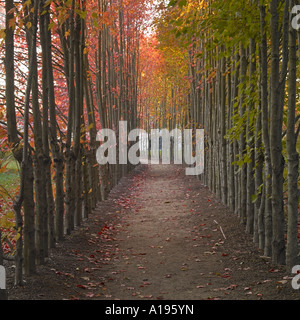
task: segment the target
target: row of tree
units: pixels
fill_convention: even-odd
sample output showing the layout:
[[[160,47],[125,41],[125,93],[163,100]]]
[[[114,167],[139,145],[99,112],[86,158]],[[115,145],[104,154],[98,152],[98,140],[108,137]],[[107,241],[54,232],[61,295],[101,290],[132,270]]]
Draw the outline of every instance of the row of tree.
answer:
[[[247,232],[253,235],[253,240],[275,264],[286,265],[290,269],[299,262],[299,151],[300,111],[298,102],[299,92],[299,63],[300,33],[292,27],[293,9],[297,1],[266,0],[250,1],[201,1],[187,0],[162,2],[162,15],[158,20],[158,37],[163,47],[168,47],[171,39],[177,39],[176,46],[186,53],[186,62],[189,67],[189,104],[190,126],[194,128],[204,128],[206,133],[205,172],[200,178],[231,210],[237,213]]]
[[[0,140],[4,129],[9,148],[20,165],[20,189],[13,205],[17,243],[13,253],[9,255],[0,250],[0,265],[3,258],[16,260],[15,284],[22,284],[23,269],[27,275],[35,271],[36,265],[44,263],[52,247],[79,225],[84,217],[88,217],[99,201],[106,199],[111,188],[131,169],[132,165],[97,165],[96,152],[100,144],[97,140],[97,131],[102,128],[113,129],[119,135],[119,120],[128,120],[128,131],[139,127],[148,131],[152,128],[204,128],[206,133],[205,172],[199,178],[227,205],[238,214],[240,220],[259,248],[277,264],[286,264],[290,268],[298,263],[299,256],[298,229],[299,207],[299,124],[298,85],[300,36],[291,23],[291,13],[296,1],[267,0],[247,1],[182,0],[161,1],[157,7],[160,13],[155,20],[156,33],[143,33],[143,21],[149,20],[148,0],[94,0],[25,1],[5,0],[6,29],[0,35],[3,39],[0,54],[5,63],[0,68],[5,80],[5,93],[0,92],[1,103],[5,108],[2,113]]]
[[[20,165],[20,189],[12,207],[15,215],[16,245],[15,251],[8,255],[0,251],[0,259],[13,259],[16,265],[15,283],[21,285],[23,281],[23,273],[28,274],[34,273],[38,264],[43,264],[49,253],[49,249],[80,225],[83,218],[87,218],[98,202],[107,198],[109,192],[122,176],[133,168],[129,165],[109,165],[99,166],[96,160],[96,151],[100,144],[97,140],[97,131],[103,127],[118,131],[119,119],[128,121],[128,130],[137,126],[137,89],[139,66],[139,39],[143,26],[141,13],[147,8],[144,1],[103,0],[91,1],[80,0],[38,1],[24,1],[5,0],[6,25],[1,53],[4,61],[5,94],[2,98],[5,106],[5,115],[0,124],[7,132],[9,148]]]

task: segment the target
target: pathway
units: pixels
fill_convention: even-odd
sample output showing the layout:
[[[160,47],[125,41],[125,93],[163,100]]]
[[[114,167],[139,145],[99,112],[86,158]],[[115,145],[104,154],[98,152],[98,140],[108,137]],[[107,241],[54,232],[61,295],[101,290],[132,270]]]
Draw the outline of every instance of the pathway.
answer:
[[[108,200],[100,204],[90,218],[65,241],[61,243],[52,252],[46,266],[39,267],[38,274],[27,279],[27,285],[22,289],[9,289],[9,299],[59,300],[67,299],[110,300],[196,300],[219,299],[223,300],[266,299],[300,299],[300,292],[291,288],[291,274],[286,274],[284,269],[272,266],[269,259],[262,256],[234,215],[224,206],[194,177],[186,177],[183,166],[150,166],[142,165],[122,181],[112,192]]]

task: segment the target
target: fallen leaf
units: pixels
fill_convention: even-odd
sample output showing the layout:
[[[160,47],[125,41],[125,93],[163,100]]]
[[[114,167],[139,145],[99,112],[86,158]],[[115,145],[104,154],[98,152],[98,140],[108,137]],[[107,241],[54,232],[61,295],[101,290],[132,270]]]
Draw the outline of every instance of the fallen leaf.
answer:
[[[182,271],[186,271],[189,270],[185,267],[182,267],[181,270]]]
[[[76,287],[84,289],[87,289],[87,286],[86,285],[82,285],[78,284]]]
[[[81,277],[83,280],[88,281],[90,280],[89,277]]]
[[[278,281],[277,283],[281,284],[285,284],[289,281],[285,280],[280,280],[282,281]]]

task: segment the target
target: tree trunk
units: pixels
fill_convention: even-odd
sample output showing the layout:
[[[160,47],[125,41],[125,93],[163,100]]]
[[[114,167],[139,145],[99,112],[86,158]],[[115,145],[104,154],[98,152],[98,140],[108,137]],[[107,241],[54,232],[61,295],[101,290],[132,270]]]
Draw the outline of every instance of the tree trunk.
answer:
[[[287,148],[288,170],[288,219],[287,242],[286,260],[287,270],[290,270],[299,263],[298,230],[298,206],[299,192],[298,187],[299,165],[299,155],[296,147],[295,122],[296,100],[296,94],[297,88],[296,84],[297,80],[297,52],[296,41],[297,37],[296,30],[290,26],[289,33],[289,64],[288,97],[287,133]],[[290,12],[295,4],[294,0],[289,0]]]
[[[269,127],[268,93],[268,56],[267,47],[266,24],[266,8],[264,5],[260,5],[260,13],[261,35],[261,94],[262,124],[262,132],[264,148],[265,167],[264,170],[264,198],[262,202],[261,210],[264,210],[264,218],[265,229],[264,234],[261,229],[260,236],[260,243],[264,243],[264,252],[265,256],[271,256],[272,248],[272,207],[271,202],[272,184],[272,180],[270,148]],[[262,216],[263,213],[260,210],[260,215]]]
[[[240,68],[241,76],[240,80],[242,85],[240,96],[240,117],[244,119],[246,111],[245,102],[245,90],[246,86],[247,66],[247,60],[246,49],[242,43],[241,46],[241,70]],[[241,188],[240,218],[241,224],[246,224],[247,214],[247,165],[243,162],[241,169],[240,190]],[[244,157],[246,152],[246,130],[245,126],[242,127],[240,136],[239,153],[242,161],[244,161]]]
[[[35,206],[35,226],[36,240],[35,238],[36,246],[36,260],[37,264],[44,264],[45,260],[45,235],[47,231],[45,228],[45,221],[47,217],[47,206],[46,183],[44,172],[45,172],[45,160],[43,142],[43,136],[41,118],[39,106],[38,70],[37,67],[37,54],[36,47],[31,47],[31,33],[26,29],[26,35],[29,51],[29,57],[32,57],[33,63],[31,67],[33,68],[32,85],[32,102],[33,124],[33,132],[34,136],[35,152],[33,156],[34,172],[34,184]],[[37,15],[37,12],[29,16],[30,20],[34,23],[32,15]],[[36,4],[34,10],[37,7]]]
[[[246,130],[247,144],[247,153],[249,158],[247,162],[247,217],[247,221],[246,230],[249,234],[253,234],[254,230],[254,206],[252,197],[255,193],[255,189],[254,168],[255,164],[254,151],[254,133],[253,135],[254,120],[250,121],[254,118],[254,102],[250,101],[248,105],[247,116],[247,126]],[[256,68],[256,45],[255,41],[252,37],[250,40],[250,85],[250,94],[252,95],[252,99],[254,99],[254,93],[257,88],[254,82],[256,78],[255,76]]]
[[[280,57],[279,46],[280,37],[279,36],[279,14],[278,10],[279,0],[272,0],[270,4],[271,22],[271,85],[270,125],[270,145],[272,169],[272,217],[273,229],[272,252],[272,261],[276,264],[285,264],[285,251],[284,228],[283,193],[283,169],[284,163],[282,153],[282,116],[283,110],[280,104],[279,61]]]
[[[50,227],[54,226],[53,227],[53,232],[55,235],[55,240],[53,238],[52,243],[54,245],[54,240],[58,241],[63,240],[64,236],[64,194],[63,179],[64,165],[62,151],[59,145],[57,135],[56,108],[55,97],[54,84],[53,73],[51,31],[48,27],[50,22],[50,17],[49,12],[50,11],[46,10],[45,17],[45,25],[47,40],[46,52],[47,56],[47,74],[49,94],[49,104],[50,126],[50,144],[53,158],[55,175],[55,216],[53,222],[50,216]],[[52,234],[52,231],[49,233]]]
[[[221,105],[221,117],[220,122],[221,130],[220,128],[221,134],[221,150],[222,154],[221,158],[222,164],[222,176],[221,174],[222,190],[221,194],[222,196],[222,200],[225,205],[227,205],[228,189],[228,184],[227,161],[227,142],[225,138],[226,132],[226,61],[225,57],[221,57],[221,71],[220,69],[221,76],[220,74],[221,95],[220,99]]]
[[[74,19],[75,1],[72,1],[71,9],[69,17],[69,26],[70,34],[69,47],[69,51],[65,53],[68,57],[68,75],[69,83],[68,87],[69,101],[68,120],[67,131],[65,169],[65,198],[66,210],[65,214],[66,218],[66,223],[65,227],[67,236],[68,234],[69,236],[74,228],[75,200],[75,183],[74,177],[75,165],[75,161],[76,161],[73,148],[71,146],[73,129],[74,125],[73,124],[75,106],[75,95],[74,72],[74,48],[75,44],[74,25]]]

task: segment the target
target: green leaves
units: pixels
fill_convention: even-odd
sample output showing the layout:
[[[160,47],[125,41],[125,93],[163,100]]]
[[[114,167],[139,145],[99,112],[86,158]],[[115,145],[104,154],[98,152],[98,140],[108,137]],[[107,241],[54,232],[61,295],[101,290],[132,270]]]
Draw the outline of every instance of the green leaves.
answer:
[[[187,0],[180,0],[178,4],[181,9],[182,7],[187,5]]]
[[[80,18],[84,20],[86,18],[87,12],[88,11],[78,10],[80,9],[75,9],[75,11],[80,17]]]
[[[170,0],[169,4],[167,5],[170,7],[175,7],[178,3],[178,5],[181,9],[182,7],[187,5],[187,0],[178,0],[180,1],[176,0]]]

